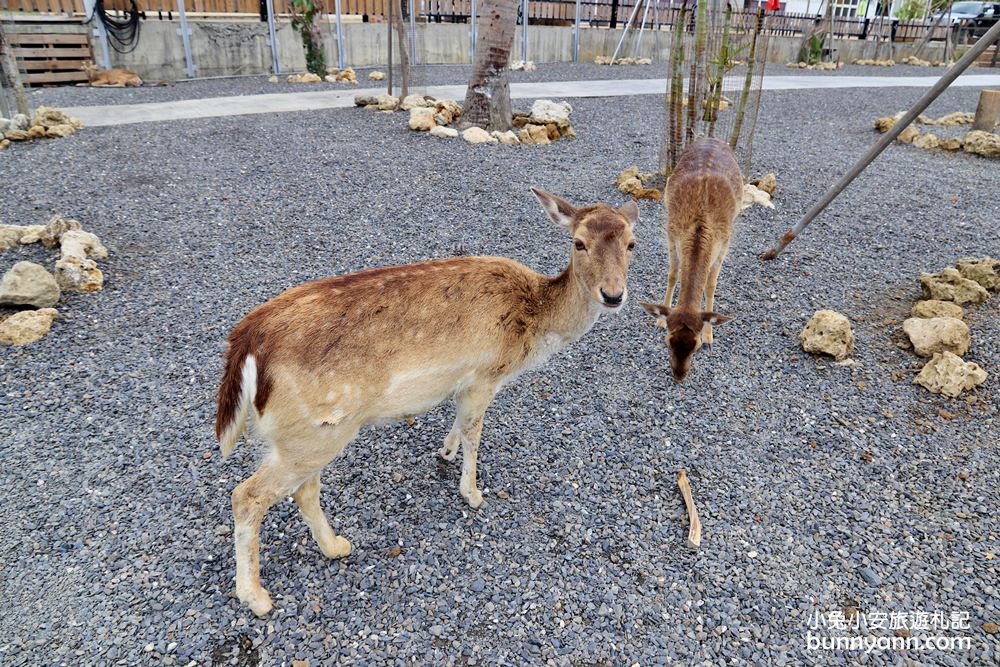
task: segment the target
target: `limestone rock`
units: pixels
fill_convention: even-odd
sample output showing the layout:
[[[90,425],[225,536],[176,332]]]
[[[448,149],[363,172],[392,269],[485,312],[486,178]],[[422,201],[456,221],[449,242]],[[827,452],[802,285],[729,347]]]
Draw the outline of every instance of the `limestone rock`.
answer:
[[[40,126],[46,129],[67,125],[71,127],[71,132],[82,127],[80,121],[70,116],[61,110],[55,108],[40,106],[36,110],[32,117],[31,122],[31,126]]]
[[[435,125],[435,126],[431,128],[429,132],[431,136],[442,138],[453,138],[458,136],[459,134],[458,130],[442,126]]]
[[[27,131],[18,129],[12,129],[5,132],[4,137],[6,140],[13,141],[25,141],[30,139],[29,133]]]
[[[940,141],[937,147],[950,151],[960,151],[963,147],[963,141],[959,138],[948,138]]]
[[[306,72],[304,73],[288,75],[287,82],[292,83],[317,83],[322,82],[322,79],[317,75],[311,72]]]
[[[33,139],[44,138],[46,135],[46,127],[39,125],[34,125],[28,129],[28,133],[29,139]]]
[[[971,343],[971,338],[969,328],[962,320],[950,317],[937,317],[928,319],[922,318],[909,318],[903,322],[903,329],[913,346],[914,351],[918,356],[929,357],[939,352],[947,351],[960,356],[966,353]]]
[[[373,96],[363,95],[356,95],[354,98],[354,102],[356,106],[362,107],[377,106],[378,102],[377,97]]]
[[[958,261],[956,266],[961,275],[965,278],[976,282],[986,289],[992,291],[1000,291],[1000,261],[988,257],[979,259],[973,258],[964,258]]]
[[[102,258],[107,257],[107,251],[95,234],[78,230],[64,232],[61,239],[61,258],[55,263],[55,280],[64,291],[75,291],[88,292],[101,290],[103,283],[103,274],[91,257]]]
[[[744,185],[742,201],[742,210],[749,208],[755,203],[766,208],[774,208],[770,195],[765,191],[759,189],[755,186],[749,183]]]
[[[609,65],[613,64],[612,58],[608,56],[596,56],[593,62],[598,65]]]
[[[529,121],[541,125],[546,125],[552,123],[558,127],[562,127],[569,124],[569,116],[572,111],[572,107],[568,103],[542,99],[535,101],[531,108]]]
[[[961,320],[964,316],[964,310],[958,305],[952,302],[937,300],[920,300],[911,308],[911,316],[917,318],[940,318],[942,317],[953,318]]]
[[[12,142],[8,139],[4,138],[0,138],[0,150],[6,149],[11,143]],[[2,137],[2,134],[0,134],[0,137]]]
[[[567,139],[576,139],[577,137],[574,128],[570,125],[560,130],[562,138]]]
[[[42,229],[36,240],[40,240],[45,246],[50,248],[55,247],[61,243],[61,239],[65,232],[79,230],[83,227],[79,221],[58,216],[53,216]],[[26,243],[25,237],[22,237],[21,242]]]
[[[272,75],[268,78],[268,82],[274,84],[278,83],[279,81],[278,77],[276,75]]]
[[[461,116],[462,110],[461,106],[453,100],[437,100],[434,105],[436,111],[435,116],[435,121],[440,125],[449,125]]]
[[[60,296],[60,289],[55,279],[43,266],[27,261],[20,261],[8,270],[0,280],[0,304],[9,305],[28,305],[38,308],[50,307],[56,304]]]
[[[351,68],[346,68],[339,71],[334,74],[334,82],[340,83],[359,84],[354,70]]]
[[[915,56],[909,56],[900,60],[900,63],[915,66],[929,67],[934,65],[930,61],[924,60],[919,58]]]
[[[847,317],[834,311],[826,310],[819,310],[811,318],[799,335],[800,341],[805,352],[826,354],[840,361],[847,358],[854,351],[854,336],[851,324]]]
[[[542,125],[532,124],[527,124],[521,128],[518,134],[521,143],[528,144],[533,144],[546,145],[551,143],[548,137],[548,132],[546,127]]]
[[[757,189],[767,193],[771,197],[773,197],[777,187],[776,175],[773,173],[769,173],[758,179],[752,179],[749,183],[757,188]]]
[[[497,139],[501,144],[512,145],[520,144],[520,142],[516,134],[512,131],[509,130],[505,132],[493,131],[490,135]]]
[[[14,129],[26,131],[31,125],[30,118],[25,114],[15,114],[11,119]]]
[[[428,131],[436,127],[435,116],[434,109],[425,107],[414,107],[410,109],[409,126],[411,130],[420,131]]]
[[[651,65],[652,63],[652,59],[650,58],[638,58],[635,62],[636,65]]]
[[[921,284],[924,299],[932,299],[944,301],[952,301],[960,305],[969,303],[978,304],[984,303],[989,297],[988,292],[978,283],[963,277],[958,269],[948,267],[936,274],[921,273],[919,280]]]
[[[476,126],[473,126],[462,132],[462,136],[465,141],[475,144],[488,143],[498,143],[498,140],[492,136],[485,130]]]
[[[393,111],[398,108],[400,101],[398,97],[385,93],[383,93],[376,96],[376,108],[381,111]]]
[[[919,134],[910,142],[916,147],[927,149],[938,148],[940,141],[938,137],[932,133],[926,133],[924,134]]]
[[[905,128],[896,138],[897,141],[909,144],[921,134],[916,128],[911,125]]]
[[[368,79],[375,81],[380,81],[385,79],[385,74],[380,71],[373,71],[368,74]]]
[[[435,105],[427,102],[422,95],[414,94],[410,94],[403,98],[399,106],[403,111],[409,111],[415,108],[431,107]]]
[[[624,194],[636,194],[644,189],[644,184],[654,178],[655,174],[640,172],[637,166],[633,166],[621,172],[620,172],[615,181],[614,185]]]
[[[974,113],[968,112],[955,112],[941,117],[936,120],[934,124],[946,126],[953,126],[971,124],[974,122]]]
[[[510,68],[511,71],[526,71],[528,72],[537,70],[536,64],[532,61],[516,60],[511,63]]]
[[[961,358],[950,352],[944,351],[935,354],[914,379],[914,383],[918,384],[932,392],[955,398],[963,391],[970,390],[983,383],[988,377],[986,372],[976,364],[972,362],[964,362]]]
[[[875,127],[880,133],[884,133],[893,127],[893,125],[905,115],[905,112],[899,112],[893,116],[881,117],[875,120]]]
[[[964,138],[964,151],[977,154],[987,157],[1000,157],[1000,135],[984,131],[974,130],[967,133]]]
[[[52,323],[58,315],[58,311],[53,308],[42,308],[44,309],[21,311],[16,313],[0,323],[0,344],[17,345],[24,345],[32,343],[47,335],[51,328]]]

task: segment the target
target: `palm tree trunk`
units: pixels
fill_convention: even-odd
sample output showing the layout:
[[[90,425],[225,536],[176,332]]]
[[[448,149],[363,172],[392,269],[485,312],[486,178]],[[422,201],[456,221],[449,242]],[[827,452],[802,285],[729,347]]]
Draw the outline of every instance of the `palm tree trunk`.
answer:
[[[510,129],[512,117],[508,73],[508,64],[515,34],[519,0],[484,0],[480,6],[479,14],[480,18],[476,48],[476,60],[465,98],[462,115],[463,125],[474,125],[489,130],[506,131]]]

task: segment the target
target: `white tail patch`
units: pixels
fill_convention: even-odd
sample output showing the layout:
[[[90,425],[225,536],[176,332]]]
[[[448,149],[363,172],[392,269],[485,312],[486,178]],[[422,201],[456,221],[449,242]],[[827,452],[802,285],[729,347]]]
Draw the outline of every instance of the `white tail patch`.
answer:
[[[248,412],[257,390],[257,367],[255,358],[252,354],[247,356],[244,362],[241,375],[239,404],[231,422],[227,424],[219,441],[223,459],[227,458],[234,448],[237,441],[245,429]]]

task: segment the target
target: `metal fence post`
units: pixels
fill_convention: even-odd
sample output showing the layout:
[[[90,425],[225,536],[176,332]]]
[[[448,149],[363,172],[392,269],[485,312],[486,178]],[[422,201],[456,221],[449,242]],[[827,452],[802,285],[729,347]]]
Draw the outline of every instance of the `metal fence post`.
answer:
[[[184,0],[177,0],[177,7],[180,26],[177,30],[177,34],[181,35],[185,59],[185,73],[189,78],[193,78],[197,68],[193,60],[190,38],[192,32],[188,26],[184,4]]]
[[[335,0],[336,24],[337,56],[338,54],[338,67],[342,69],[345,67],[345,56],[344,35],[341,16],[341,0]]]
[[[575,7],[574,34],[573,57],[574,62],[579,62],[580,37],[581,9],[581,0],[576,0]]]
[[[280,75],[281,71],[278,53],[278,42],[274,17],[273,0],[266,0],[268,31],[269,36],[268,43],[271,50],[272,60],[272,72]]]
[[[477,0],[471,0],[471,15],[470,19],[471,23],[471,28],[469,32],[470,39],[469,54],[470,62],[475,64],[475,52],[477,37]]]
[[[96,19],[91,33],[100,40],[101,50],[100,64],[105,69],[111,69],[110,53],[106,29],[102,21]],[[85,11],[88,21],[95,19],[95,0],[84,0]]]
[[[529,21],[528,17],[529,9],[529,0],[522,0],[522,47],[521,60],[526,61],[528,60],[528,25]]]

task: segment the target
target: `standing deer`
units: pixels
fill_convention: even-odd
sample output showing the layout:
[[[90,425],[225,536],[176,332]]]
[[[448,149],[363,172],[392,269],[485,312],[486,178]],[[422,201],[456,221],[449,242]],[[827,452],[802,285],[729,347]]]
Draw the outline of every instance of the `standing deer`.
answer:
[[[276,500],[291,493],[322,552],[332,559],[349,555],[351,542],[333,532],[319,503],[320,472],[368,424],[398,420],[424,413],[452,395],[457,401],[456,419],[438,454],[453,462],[461,443],[464,456],[459,490],[473,509],[484,502],[476,480],[476,463],[484,415],[497,390],[521,373],[539,365],[588,331],[601,313],[621,310],[627,296],[626,277],[635,241],[631,230],[639,215],[634,201],[618,209],[601,204],[577,208],[561,198],[533,189],[548,217],[571,231],[573,243],[569,265],[558,277],[548,278],[510,259],[494,257],[460,257],[371,270],[316,281],[292,288],[253,310],[231,332],[218,399],[216,431],[224,458],[230,454],[245,426],[252,405],[257,430],[270,449],[256,472],[237,486],[232,494],[235,529],[237,596],[259,616],[272,609],[271,598],[259,581],[259,529],[265,512]]]
[[[668,285],[663,304],[644,302],[640,305],[657,318],[657,325],[667,327],[665,341],[670,349],[672,370],[675,381],[680,384],[689,372],[694,354],[703,346],[708,349],[713,341],[713,325],[720,325],[732,319],[713,311],[717,280],[731,240],[733,220],[741,209],[743,181],[734,153],[727,143],[714,138],[695,141],[684,151],[667,183],[665,199],[668,211],[666,230],[669,253]],[[676,306],[671,305],[679,278],[680,288]],[[706,310],[701,310],[704,296]]]

